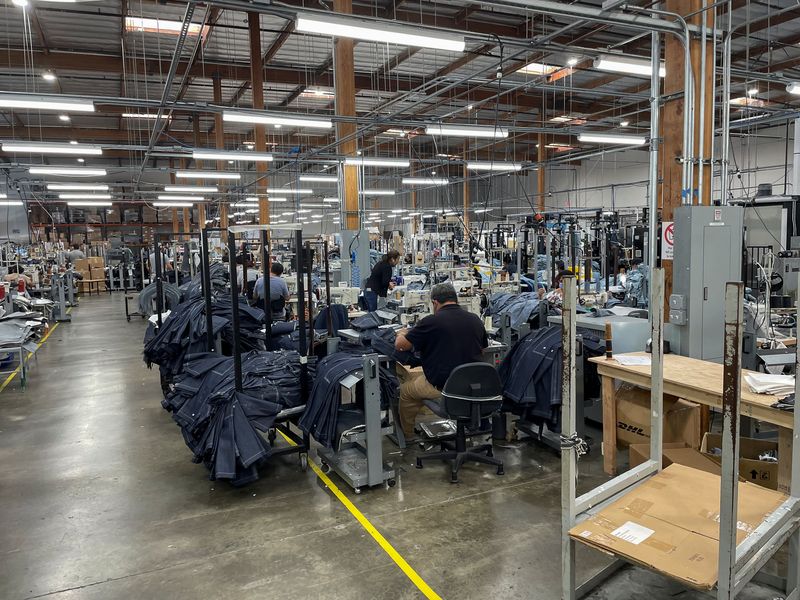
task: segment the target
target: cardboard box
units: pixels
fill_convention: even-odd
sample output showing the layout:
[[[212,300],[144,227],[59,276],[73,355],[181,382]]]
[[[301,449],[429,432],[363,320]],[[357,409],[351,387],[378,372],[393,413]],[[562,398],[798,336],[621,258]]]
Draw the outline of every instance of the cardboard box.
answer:
[[[619,555],[698,589],[710,590],[716,585],[718,572],[720,487],[720,476],[677,464],[672,464],[589,519],[575,526],[569,533],[570,538],[601,550]],[[786,495],[741,481],[738,485],[737,543],[741,543],[765,518],[786,500]]]
[[[95,268],[100,268],[104,267],[104,261],[103,257],[94,256],[86,258],[90,267]]]
[[[74,270],[83,273],[88,273],[90,264],[88,259],[76,259],[73,264]]]
[[[682,442],[664,443],[662,449],[662,464],[663,468],[675,463],[718,475],[722,472],[719,464],[697,450]],[[640,465],[649,459],[650,451],[649,444],[632,444],[629,448],[629,464],[630,468]]]
[[[758,460],[759,455],[770,451],[777,457],[778,444],[771,441],[740,437],[740,450],[739,473],[742,480],[757,484],[772,490],[778,490],[778,463]],[[706,433],[703,438],[700,450],[704,455],[718,464],[721,464],[721,454],[715,454],[714,449],[721,449],[722,441],[720,434]]]
[[[628,384],[624,384],[616,391],[617,429],[617,444],[626,447],[632,444],[642,444],[649,443],[651,418],[650,411],[650,391]],[[664,417],[663,443],[683,442],[692,448],[698,449],[701,443],[700,420],[700,405],[665,394],[663,399]]]

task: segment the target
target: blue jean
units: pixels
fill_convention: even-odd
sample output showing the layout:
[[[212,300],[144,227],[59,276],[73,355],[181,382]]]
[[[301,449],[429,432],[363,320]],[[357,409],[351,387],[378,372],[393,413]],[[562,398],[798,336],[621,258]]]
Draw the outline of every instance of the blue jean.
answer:
[[[376,292],[369,290],[364,290],[364,296],[365,302],[367,306],[367,310],[370,312],[376,311],[378,307],[378,296]]]

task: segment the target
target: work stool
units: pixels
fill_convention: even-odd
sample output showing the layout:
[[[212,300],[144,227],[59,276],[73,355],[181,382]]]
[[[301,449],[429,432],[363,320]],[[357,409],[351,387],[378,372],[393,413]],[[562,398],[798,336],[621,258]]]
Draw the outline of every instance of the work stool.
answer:
[[[493,457],[493,448],[491,443],[471,447],[467,449],[467,425],[474,431],[480,429],[481,421],[490,417],[500,409],[502,404],[502,385],[497,372],[494,367],[486,363],[479,362],[462,365],[453,370],[443,388],[441,402],[426,399],[425,403],[436,415],[456,421],[456,432],[453,441],[442,441],[443,450],[419,455],[416,464],[417,468],[423,468],[423,461],[432,460],[442,460],[451,461],[451,483],[458,483],[458,470],[466,462],[475,462],[496,466],[498,476],[504,473],[502,461]]]

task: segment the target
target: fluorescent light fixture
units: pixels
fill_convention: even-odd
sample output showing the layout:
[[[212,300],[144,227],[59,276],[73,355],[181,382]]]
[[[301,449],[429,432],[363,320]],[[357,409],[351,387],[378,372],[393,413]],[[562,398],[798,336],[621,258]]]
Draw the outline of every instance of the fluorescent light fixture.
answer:
[[[83,158],[79,158],[78,157],[77,162],[83,164],[81,163],[85,163],[85,159]]]
[[[107,191],[110,187],[105,184],[48,184],[47,189],[51,191]]]
[[[291,113],[279,113],[264,111],[241,111],[225,110],[223,113],[223,120],[229,122],[234,122],[256,124],[279,125],[285,125],[291,127],[303,127],[325,129],[330,129],[334,126],[330,119],[318,118],[302,115],[295,115]]]
[[[310,216],[314,219],[320,219],[324,217],[324,215],[322,214],[313,214]]]
[[[605,144],[638,145],[643,145],[647,143],[647,138],[643,136],[612,135],[606,134],[582,133],[578,135],[578,140],[581,142]]]
[[[439,32],[429,34],[419,33],[420,29],[416,26],[404,26],[391,24],[375,23],[355,18],[337,17],[327,15],[298,14],[295,23],[295,31],[302,33],[309,33],[337,37],[344,37],[387,44],[393,44],[458,52],[463,52],[465,48],[465,42],[463,37],[458,35]]]
[[[559,67],[536,62],[532,62],[520,68],[517,72],[522,73],[532,74],[539,75],[545,75],[550,74],[556,71]]]
[[[393,196],[397,193],[393,190],[364,190],[359,193],[363,196]]]
[[[566,62],[567,66],[572,67],[576,66],[579,63],[578,58],[574,57],[570,57]]]
[[[422,214],[421,212],[410,212],[409,211],[408,216],[412,217],[414,216],[418,216]]]
[[[327,197],[323,198],[323,203],[338,204],[340,201],[338,197]]]
[[[300,209],[296,211],[299,214],[311,213],[312,212],[311,209]]]
[[[93,102],[85,100],[55,95],[38,95],[11,93],[0,93],[0,107],[5,108],[17,108],[33,110],[46,110],[80,112],[94,112],[94,106]]]
[[[650,77],[652,73],[652,64],[650,60],[633,58],[625,56],[609,55],[605,55],[595,59],[593,64],[595,69],[626,74]],[[665,77],[666,71],[662,63],[659,69],[659,77]]]
[[[521,163],[499,162],[485,161],[487,162],[467,162],[467,169],[478,171],[496,171],[500,172],[519,171],[523,168]]]
[[[244,210],[245,214],[256,214],[260,212],[259,209],[255,208],[251,208],[253,209],[246,209],[245,212]]]
[[[229,205],[232,207],[256,207],[260,206],[258,202],[250,201],[245,200],[245,201],[230,202]]]
[[[800,94],[800,82],[791,82],[793,83],[789,83],[786,87],[786,91],[791,94]]]
[[[284,203],[289,200],[285,197],[275,196],[271,196],[266,200],[271,203]],[[254,202],[258,203],[259,199],[258,197],[247,197],[245,200],[248,202]]]
[[[0,193],[0,199],[5,199],[7,198],[7,194],[5,193]]]
[[[122,113],[122,118],[143,119],[149,119],[154,120],[158,118],[158,113]],[[162,114],[160,118],[165,120],[170,118],[170,115]]]
[[[289,216],[295,214],[295,212],[293,211],[289,211],[281,213],[281,216]]]
[[[175,175],[177,178],[207,179],[232,180],[239,180],[242,176],[238,173],[231,172],[205,171],[199,170],[197,171],[177,171]]]
[[[410,160],[406,159],[381,158],[377,157],[349,157],[344,160],[346,165],[383,167],[406,168],[410,167]]]
[[[64,193],[59,195],[59,199],[64,200],[110,200],[112,195],[108,194],[94,194],[88,195],[84,193]]]
[[[434,214],[424,214],[423,213],[422,218],[434,218],[437,216]]]
[[[156,198],[161,201],[179,201],[202,202],[206,201],[204,197],[191,196],[177,195],[160,195]]]
[[[429,135],[466,137],[485,138],[492,138],[496,139],[508,137],[508,131],[504,128],[489,126],[484,127],[480,126],[458,125],[430,125],[426,127],[426,133]]]
[[[82,177],[107,176],[107,172],[106,169],[63,167],[46,167],[30,167],[28,170],[29,174],[36,175],[50,175],[59,176]]]
[[[400,214],[408,212],[406,209],[393,209],[392,211],[391,209],[391,213],[396,214]]]
[[[402,184],[407,185],[436,185],[434,186],[448,185],[450,181],[446,178],[402,178]]]
[[[67,205],[73,207],[106,207],[111,206],[114,204],[108,201],[86,200],[67,201]]]
[[[281,194],[279,195],[289,194],[310,195],[314,193],[313,189],[299,188],[267,188],[266,192],[269,194]]]
[[[195,149],[192,155],[195,160],[233,160],[257,162],[270,162],[274,160],[273,154],[238,151],[199,150]]]
[[[56,80],[56,75],[51,72],[46,72],[42,74],[42,77],[45,81],[52,82]],[[27,1],[24,3],[27,4]]]
[[[156,33],[175,35],[180,34],[183,25],[182,21],[127,16],[125,19],[125,30],[130,31]],[[200,23],[190,23],[187,31],[187,35],[192,36],[196,36],[206,32],[207,27]]]
[[[486,208],[482,208],[484,209],[476,209],[472,212],[479,213],[477,214],[488,212],[493,209]]]
[[[0,200],[0,206],[23,206],[23,202],[19,200]]]
[[[306,88],[303,92],[300,93],[300,97],[303,98],[319,99],[328,100],[335,98],[335,93],[331,91],[319,89]]]
[[[71,120],[69,116],[70,115],[62,114],[58,117],[60,121],[64,122],[68,122]]]
[[[78,155],[102,155],[102,147],[95,145],[89,145],[62,143],[34,142],[2,142],[2,151],[25,153],[57,154]]]
[[[401,220],[407,221],[412,219],[412,217],[410,216],[404,216],[406,217],[402,217]]]
[[[209,193],[214,193],[218,192],[217,186],[188,186],[172,185],[164,186],[164,192],[186,192]]]
[[[301,175],[299,178],[300,181],[311,182],[319,182],[338,183],[338,177],[330,175]]]
[[[758,87],[754,87],[747,90],[747,95],[750,96],[754,96],[758,94],[759,93],[759,89]]]
[[[179,208],[177,207],[186,208],[194,207],[194,203],[190,202],[168,201],[157,201],[153,202],[153,206],[165,208],[168,207]]]
[[[630,123],[626,120],[620,122],[620,127],[624,127],[622,128],[628,127]]]

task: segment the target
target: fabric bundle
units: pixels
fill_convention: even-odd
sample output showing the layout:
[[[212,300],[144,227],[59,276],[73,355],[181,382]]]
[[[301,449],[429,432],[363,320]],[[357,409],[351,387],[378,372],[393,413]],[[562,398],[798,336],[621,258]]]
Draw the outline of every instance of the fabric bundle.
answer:
[[[560,327],[549,327],[535,330],[519,340],[509,351],[498,370],[503,386],[503,393],[507,408],[524,420],[538,424],[545,423],[551,431],[560,432],[561,385],[562,357],[562,333]]]
[[[215,291],[222,292],[224,291],[229,280],[229,274],[227,265],[220,263],[211,263],[209,269],[212,293]],[[179,289],[184,300],[202,294],[202,273],[198,272],[195,276],[188,281],[182,284]]]
[[[535,292],[527,292],[519,294],[501,293],[492,294],[486,311],[486,315],[492,315],[493,326],[499,327],[501,322],[501,316],[507,314],[511,315],[511,328],[517,330],[523,324],[529,322],[538,314],[539,306],[541,301]]]
[[[333,304],[323,308],[316,317],[314,323],[314,329],[319,330],[327,330],[327,322],[328,312],[331,312],[331,319],[333,335],[337,335],[340,329],[348,328],[350,325],[347,307],[341,304]]]
[[[3,348],[15,348],[22,347],[29,351],[36,351],[36,341],[40,339],[45,329],[47,322],[43,315],[38,312],[16,311],[0,317],[0,356],[3,356],[2,352]]]
[[[243,485],[258,479],[258,468],[271,453],[271,446],[258,432],[265,433],[274,426],[276,416],[284,409],[302,405],[300,356],[295,352],[261,352],[253,351],[242,355],[242,392],[235,391],[234,358],[219,356],[214,353],[201,353],[187,357],[184,373],[178,377],[172,390],[162,402],[162,406],[173,413],[173,418],[181,429],[185,442],[192,452],[194,462],[203,463],[209,470],[211,480],[228,479],[235,485]],[[308,366],[309,381],[313,380],[314,365],[311,361]]]
[[[364,348],[361,354],[340,352],[322,359],[317,365],[316,374],[310,396],[306,405],[306,410],[299,423],[301,429],[326,447],[331,448],[337,444],[343,430],[340,426],[340,416],[345,412],[352,413],[352,406],[344,408],[341,405],[341,382],[344,378],[361,370],[363,366]],[[395,374],[388,368],[381,366],[379,370],[381,409],[387,409],[389,400],[398,393],[398,383]]]
[[[150,366],[154,363],[160,365],[163,375],[170,377],[182,373],[186,356],[207,350],[205,303],[201,296],[196,295],[188,300],[175,306],[160,328],[156,330],[151,326],[145,335],[144,361]],[[263,311],[247,305],[246,301],[239,297],[240,325],[240,338],[242,351],[264,349],[264,345],[262,329]],[[212,315],[213,335],[220,334],[224,344],[223,353],[233,345],[232,311],[232,301],[227,294],[217,293],[212,298]]]
[[[139,294],[138,299],[140,313],[146,315],[154,314],[157,291],[157,286],[156,282],[152,282],[145,287]],[[177,285],[166,282],[162,282],[163,310],[168,309],[173,310],[181,301],[181,292]]]

